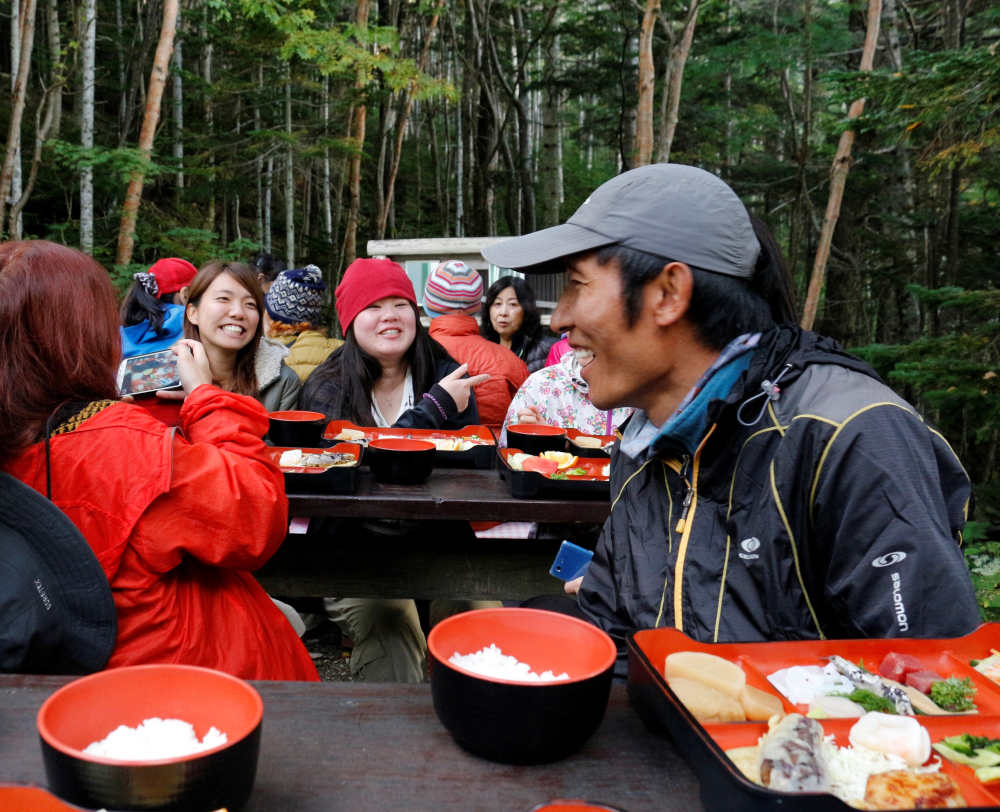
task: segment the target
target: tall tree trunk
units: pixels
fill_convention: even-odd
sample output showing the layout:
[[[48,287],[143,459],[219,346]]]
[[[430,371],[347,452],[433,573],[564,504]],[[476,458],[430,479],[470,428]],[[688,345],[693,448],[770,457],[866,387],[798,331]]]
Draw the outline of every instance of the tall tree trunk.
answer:
[[[257,194],[256,207],[256,241],[262,248],[265,242],[263,213],[264,209],[263,190],[263,158],[259,146],[256,151],[255,161]],[[255,131],[259,133],[261,129],[260,98],[263,93],[263,62],[258,62],[257,92],[254,104],[254,123]]]
[[[539,172],[542,189],[542,213],[541,224],[542,228],[558,225],[562,219],[560,210],[563,196],[561,134],[562,90],[554,84],[560,58],[560,45],[558,35],[552,35],[547,41],[545,51],[545,88],[542,106],[542,151]]]
[[[19,81],[24,25],[27,15],[21,17],[21,0],[11,0],[11,81],[12,99],[16,99]],[[11,201],[17,201],[22,196],[22,172],[20,118],[16,130],[11,129],[8,141],[8,153],[13,145],[13,162],[11,166],[9,184]],[[10,236],[15,239],[20,239],[22,235],[22,224],[20,220],[16,220],[10,230]],[[27,74],[21,95],[21,116],[26,102]],[[0,232],[2,232],[4,219],[2,209],[0,209]],[[5,191],[7,187],[0,183],[0,188]],[[4,194],[4,206],[8,195]]]
[[[692,0],[680,39],[671,50],[667,72],[669,79],[665,92],[669,91],[669,101],[666,107],[666,115],[661,122],[661,132],[657,158],[658,163],[668,163],[676,131],[685,65],[690,52],[699,10],[699,0]]]
[[[50,86],[46,91],[36,110],[35,123],[35,146],[28,181],[19,200],[15,201],[10,214],[11,224],[19,221],[22,212],[33,190],[42,154],[43,146],[52,125],[54,114],[52,106],[46,103],[49,95],[57,90],[59,86]],[[45,114],[44,124],[40,119],[44,108]]]
[[[83,31],[81,134],[81,145],[86,150],[93,150],[94,104],[96,34],[96,0],[84,0],[84,20]],[[92,255],[94,242],[93,208],[93,170],[90,158],[86,157],[81,171],[80,190],[80,207],[81,249],[86,253]]]
[[[324,236],[329,246],[333,245],[333,232],[331,186],[331,171],[329,147],[324,145],[323,158],[323,184],[322,188],[323,206],[323,224]],[[323,94],[322,113],[324,124],[324,137],[329,139],[330,101],[330,89],[329,76],[325,75],[323,81]]]
[[[183,78],[181,74],[183,67],[182,49],[183,39],[179,36],[175,36],[173,59],[172,93],[173,131],[173,156],[177,163],[177,171],[175,177],[175,184],[178,190],[182,190],[184,186],[184,144],[183,135],[184,131],[183,108]],[[181,34],[181,20],[180,9],[178,9],[177,24],[177,34]]]
[[[125,60],[123,50],[123,20],[121,0],[116,0],[116,51],[117,57],[120,101],[119,106],[119,141],[124,142],[128,128],[126,117],[127,104],[126,99],[126,79]],[[141,8],[137,13],[141,15]]]
[[[23,20],[17,20],[20,27],[18,34],[19,48],[17,68],[11,72],[16,77],[13,86],[13,109],[8,133],[6,154],[3,166],[0,170],[0,233],[5,219],[6,203],[9,194],[15,204],[22,198],[20,167],[20,143],[21,123],[26,100],[26,96],[33,46],[37,0],[26,0]],[[20,208],[13,213],[9,229],[10,236],[15,239],[21,239],[21,227]],[[16,176],[17,183],[16,189],[13,182]],[[18,0],[13,0],[13,5],[17,5]]]
[[[407,92],[403,111],[397,125],[397,138],[391,164],[389,178],[385,198],[386,204],[382,207],[381,216],[377,225],[377,239],[383,239],[389,210],[393,201],[395,184],[400,162],[406,125],[412,110],[417,81],[413,79]],[[418,70],[420,74],[426,73],[430,49],[437,27],[441,9],[444,4],[444,0],[437,0],[432,18],[425,35],[422,51],[418,64]]]
[[[464,237],[464,173],[465,163],[463,130],[464,100],[465,80],[463,75],[463,94],[456,109],[456,192],[455,237]]]
[[[50,132],[53,137],[58,138],[60,133],[62,110],[62,89],[63,77],[62,54],[58,9],[58,0],[48,0],[47,9],[47,21],[48,41],[51,63],[49,81],[52,91],[49,98],[49,103],[52,113]]]
[[[639,40],[638,89],[638,98],[636,128],[636,149],[635,166],[644,166],[651,163],[654,145],[653,107],[655,86],[655,69],[653,61],[653,37],[657,16],[660,10],[660,0],[647,0]]]
[[[285,214],[286,236],[286,261],[288,269],[295,268],[295,225],[294,221],[295,209],[295,190],[293,149],[290,142],[286,148],[285,161]],[[285,101],[285,130],[290,140],[292,135],[291,72],[290,61],[286,66]]]
[[[272,154],[268,158],[264,216],[264,249],[266,253],[271,254],[272,250],[272,196],[274,165],[274,158]]]
[[[344,266],[349,265],[357,258],[357,231],[360,209],[361,164],[365,138],[366,107],[364,93],[367,83],[367,72],[362,68],[358,72],[355,86],[359,97],[354,109],[352,145],[355,151],[351,158],[349,180],[349,208],[344,247]],[[370,0],[357,0],[355,23],[360,32],[367,32],[370,9]]]
[[[150,78],[144,117],[138,146],[145,161],[150,160],[157,125],[159,121],[162,97],[168,75],[179,10],[179,0],[165,0],[162,24]],[[134,244],[134,233],[145,175],[141,171],[132,173],[125,200],[120,226],[116,264],[124,267],[131,263]]]
[[[852,130],[845,130],[841,135],[831,172],[830,193],[804,309],[802,324],[803,329],[811,330],[816,317],[834,232],[838,218],[851,162],[851,150],[855,134]],[[882,0],[869,0],[869,6],[866,37],[859,70],[860,74],[871,72],[879,35]],[[863,112],[865,101],[864,96],[852,103],[848,115],[848,121],[856,119]]]
[[[212,82],[213,43],[209,39],[208,26],[203,24],[201,28],[202,46],[202,69],[205,86],[204,111],[205,130],[208,137],[212,138],[214,127],[214,106]],[[208,174],[210,190],[205,222],[205,230],[214,232],[216,217],[215,166],[214,150],[210,146],[207,151]]]

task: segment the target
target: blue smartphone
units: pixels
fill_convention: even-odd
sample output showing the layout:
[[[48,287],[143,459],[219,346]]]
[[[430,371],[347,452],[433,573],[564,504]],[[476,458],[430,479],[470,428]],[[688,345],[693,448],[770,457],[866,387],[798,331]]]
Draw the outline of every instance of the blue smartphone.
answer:
[[[584,575],[594,554],[593,552],[572,543],[564,540],[561,545],[550,571],[551,575],[563,581],[571,581]]]

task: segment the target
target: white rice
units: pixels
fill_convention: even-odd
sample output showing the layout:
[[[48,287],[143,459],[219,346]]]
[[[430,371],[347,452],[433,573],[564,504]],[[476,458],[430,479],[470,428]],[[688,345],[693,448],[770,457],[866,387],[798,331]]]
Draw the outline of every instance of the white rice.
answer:
[[[227,743],[227,735],[212,726],[200,743],[191,724],[178,719],[162,719],[154,717],[143,721],[138,727],[132,728],[123,725],[110,732],[105,739],[90,744],[83,753],[123,761],[147,761],[181,757],[211,749]]]
[[[529,682],[548,682],[571,679],[567,672],[557,676],[551,670],[538,674],[532,671],[529,665],[518,661],[515,657],[506,655],[494,643],[489,647],[468,655],[461,655],[456,651],[449,662],[471,672],[493,678]]]

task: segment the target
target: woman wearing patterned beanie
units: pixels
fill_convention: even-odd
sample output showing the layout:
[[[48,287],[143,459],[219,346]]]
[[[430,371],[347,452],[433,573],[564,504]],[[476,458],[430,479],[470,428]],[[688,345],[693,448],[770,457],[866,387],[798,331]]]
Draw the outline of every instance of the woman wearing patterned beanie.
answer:
[[[432,320],[429,329],[430,336],[442,344],[455,360],[468,366],[470,375],[485,373],[491,375],[490,380],[476,387],[477,406],[482,424],[499,432],[514,395],[528,377],[528,366],[510,350],[480,336],[478,321],[473,317],[480,308],[483,292],[483,283],[480,274],[461,261],[453,260],[438,265],[429,275],[424,292],[424,310]]]
[[[268,322],[266,336],[284,346],[290,351],[284,362],[297,373],[303,384],[312,372],[335,350],[343,344],[343,340],[327,338],[325,328],[321,328],[323,299],[326,289],[320,269],[314,265],[308,265],[304,268],[281,272],[270,287],[265,296],[265,314]]]

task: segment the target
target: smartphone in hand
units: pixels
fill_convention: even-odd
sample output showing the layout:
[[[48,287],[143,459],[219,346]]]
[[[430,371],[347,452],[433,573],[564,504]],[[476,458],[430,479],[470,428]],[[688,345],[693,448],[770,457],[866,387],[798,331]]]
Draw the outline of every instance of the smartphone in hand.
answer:
[[[171,350],[166,350],[124,359],[119,368],[117,379],[118,390],[121,396],[151,393],[159,390],[176,388],[181,385],[177,364],[177,358]]]
[[[571,581],[584,575],[593,556],[593,552],[570,542],[564,540],[561,545],[550,571],[551,575],[563,581]]]

